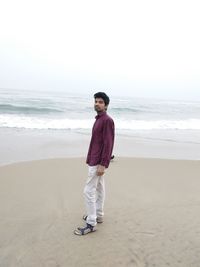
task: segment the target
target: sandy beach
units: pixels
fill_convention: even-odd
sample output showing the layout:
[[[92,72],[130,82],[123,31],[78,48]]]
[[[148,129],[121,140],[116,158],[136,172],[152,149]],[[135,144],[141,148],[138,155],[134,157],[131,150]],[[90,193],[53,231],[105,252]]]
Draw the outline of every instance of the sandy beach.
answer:
[[[67,158],[40,160],[16,163],[0,167],[0,263],[0,267],[22,266],[26,267],[87,266],[149,266],[163,267],[168,266],[177,267],[198,267],[200,260],[200,219],[199,215],[200,199],[199,191],[200,183],[200,161],[132,158],[117,157],[111,164],[106,173],[106,190],[105,219],[103,224],[97,226],[97,232],[80,237],[73,234],[73,230],[78,226],[84,225],[82,218],[85,208],[83,196],[83,188],[87,175],[87,166],[84,158]]]
[[[200,38],[198,34],[200,22],[199,1],[41,1],[2,1],[1,6],[0,79],[0,267],[200,267],[200,74]],[[100,177],[107,166],[105,177]],[[93,206],[96,197],[96,210]]]

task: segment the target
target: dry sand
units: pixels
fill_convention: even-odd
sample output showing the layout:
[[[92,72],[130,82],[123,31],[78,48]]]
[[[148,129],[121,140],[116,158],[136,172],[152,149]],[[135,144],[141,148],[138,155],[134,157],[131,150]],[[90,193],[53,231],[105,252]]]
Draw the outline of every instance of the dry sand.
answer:
[[[114,266],[150,266],[163,267],[168,266],[177,267],[200,267],[200,161],[155,159],[118,158],[111,164],[105,176],[106,186],[105,219],[103,224],[97,226],[96,232],[81,237],[73,234],[75,228],[84,224],[81,218],[85,210],[83,194],[83,189],[87,176],[87,166],[83,157],[75,159],[52,159],[18,163],[0,167],[0,267],[33,267]]]

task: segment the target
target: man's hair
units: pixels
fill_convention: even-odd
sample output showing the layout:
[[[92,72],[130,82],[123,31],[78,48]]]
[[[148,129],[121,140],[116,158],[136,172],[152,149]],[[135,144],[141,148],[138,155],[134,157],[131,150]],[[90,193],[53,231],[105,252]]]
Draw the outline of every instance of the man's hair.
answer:
[[[103,99],[106,106],[108,106],[110,101],[109,97],[103,92],[97,92],[99,93],[95,93],[94,96],[95,100],[97,98],[102,98]]]

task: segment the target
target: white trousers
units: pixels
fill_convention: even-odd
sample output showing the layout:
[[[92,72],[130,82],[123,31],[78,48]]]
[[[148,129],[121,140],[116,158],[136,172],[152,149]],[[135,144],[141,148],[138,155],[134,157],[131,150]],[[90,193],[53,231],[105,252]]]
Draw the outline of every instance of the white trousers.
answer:
[[[87,222],[89,224],[93,226],[97,224],[96,220],[97,216],[99,217],[103,217],[104,215],[104,210],[103,212],[105,197],[105,189],[104,174],[101,176],[97,176],[96,173],[98,165],[94,166],[88,166],[88,176],[85,187],[84,188],[84,195],[86,204]]]

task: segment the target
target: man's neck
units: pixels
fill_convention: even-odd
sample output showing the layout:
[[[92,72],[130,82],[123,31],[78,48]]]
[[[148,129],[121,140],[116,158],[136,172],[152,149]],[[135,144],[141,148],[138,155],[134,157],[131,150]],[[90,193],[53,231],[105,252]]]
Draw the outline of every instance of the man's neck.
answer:
[[[106,112],[106,110],[102,110],[104,111],[97,111],[97,115],[101,114],[102,113]]]

